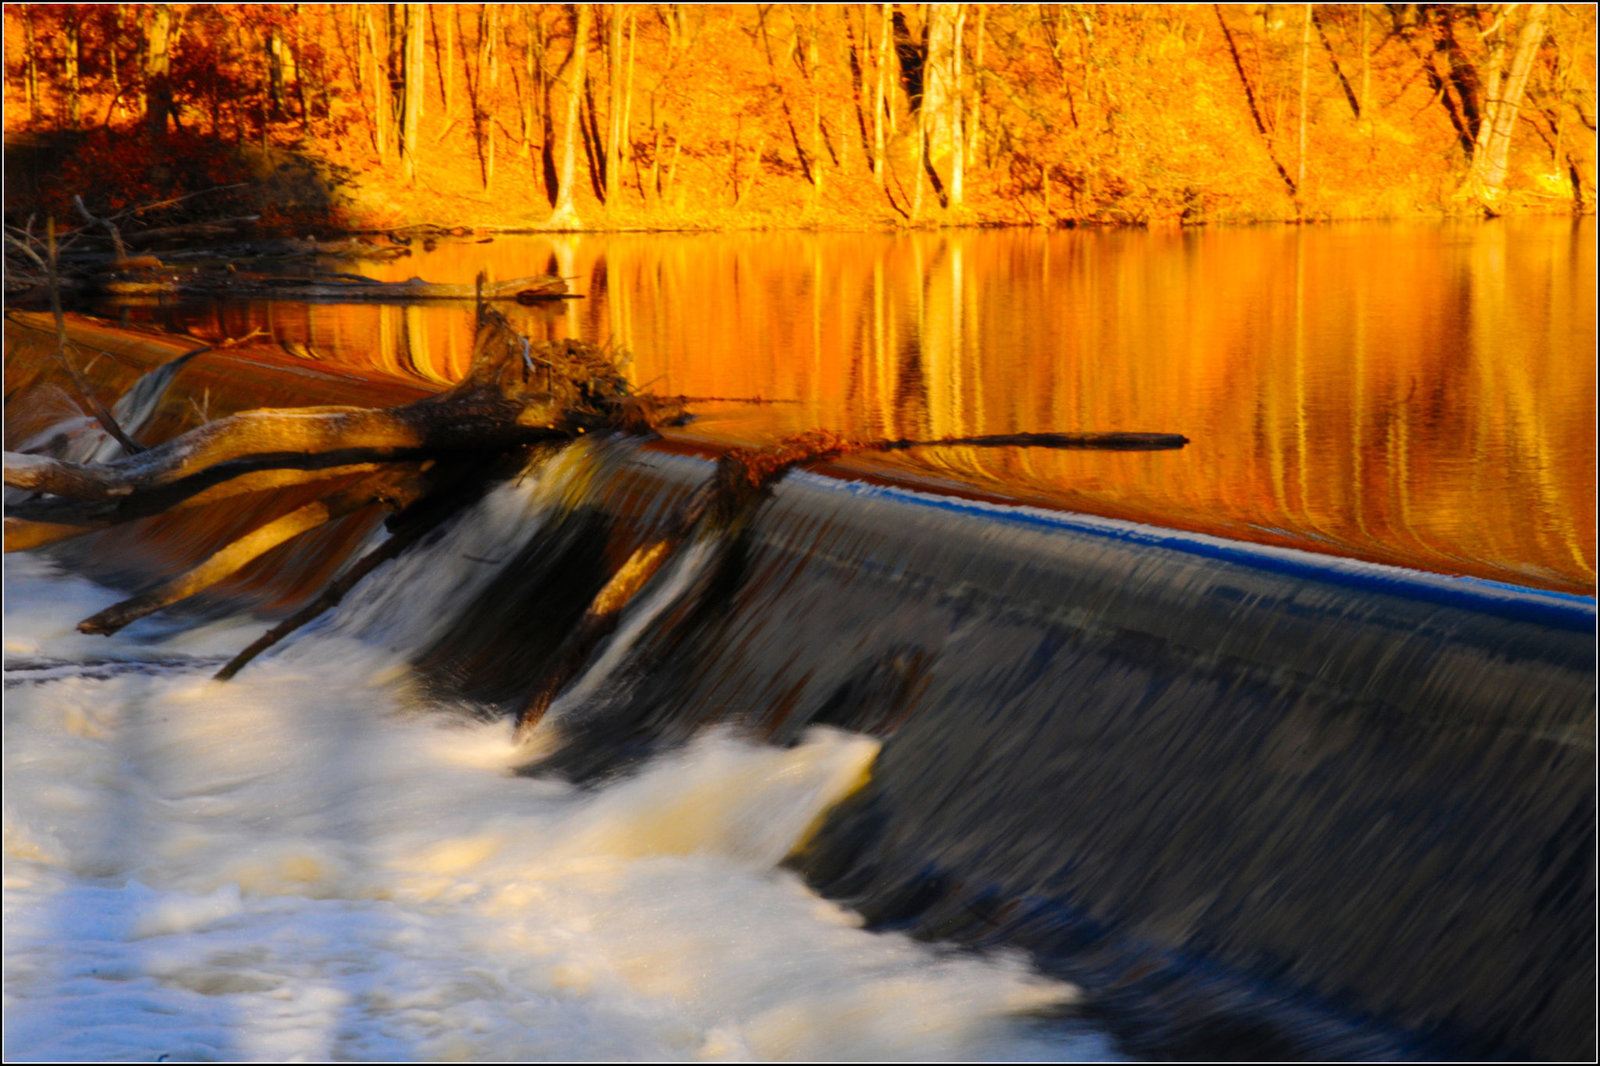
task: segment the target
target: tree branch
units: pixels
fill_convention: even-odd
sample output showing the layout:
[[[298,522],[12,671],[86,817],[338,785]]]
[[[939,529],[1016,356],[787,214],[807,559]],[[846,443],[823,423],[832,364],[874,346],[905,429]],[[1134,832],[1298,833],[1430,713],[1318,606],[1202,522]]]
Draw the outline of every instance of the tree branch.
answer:
[[[467,397],[457,404],[440,404],[434,396],[403,407],[386,410],[337,406],[241,412],[199,427],[141,454],[96,465],[7,452],[4,457],[4,483],[13,487],[93,500],[117,498],[165,487],[227,463],[226,476],[270,468],[307,468],[407,458],[465,448],[492,450],[518,446],[564,435],[556,428],[563,414],[547,403],[523,407],[511,402]]]
[[[178,511],[252,493],[372,473],[382,468],[376,462],[318,468],[257,470],[230,477],[227,467],[213,468],[163,488],[121,497],[98,500],[52,497],[23,500],[7,506],[4,552],[25,550],[165,512]]]
[[[349,489],[308,504],[263,525],[223,547],[194,568],[116,604],[79,623],[78,628],[83,633],[110,635],[136,620],[200,592],[235,574],[244,566],[276,546],[384,497],[399,504],[409,503],[418,494],[420,483],[416,466],[393,469]]]
[[[398,556],[452,513],[448,510],[440,510],[431,517],[396,533],[378,547],[356,561],[342,574],[329,583],[317,597],[246,647],[213,676],[213,680],[228,681],[260,654],[341,602],[344,596],[372,571],[385,562]]]

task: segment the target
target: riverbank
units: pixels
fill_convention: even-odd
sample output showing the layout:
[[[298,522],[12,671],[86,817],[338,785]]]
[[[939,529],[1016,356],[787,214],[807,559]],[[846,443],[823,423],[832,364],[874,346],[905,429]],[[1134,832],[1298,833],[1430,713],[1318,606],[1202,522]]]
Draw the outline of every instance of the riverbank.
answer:
[[[1348,7],[894,5],[817,7],[397,5],[239,9],[164,4],[142,25],[113,10],[18,4],[6,9],[6,208],[11,222],[80,219],[75,196],[97,217],[220,186],[253,185],[185,206],[253,213],[279,235],[438,225],[501,230],[879,230],[958,226],[1174,226],[1592,212],[1595,199],[1594,13],[1566,5]]]
[[[552,225],[552,205],[531,181],[519,190],[514,174],[490,195],[464,167],[446,164],[453,151],[440,147],[441,165],[410,184],[369,152],[283,143],[263,148],[191,141],[186,146],[201,158],[196,166],[163,170],[163,185],[109,164],[107,139],[91,135],[23,132],[6,136],[6,214],[14,222],[56,216],[60,225],[78,225],[83,218],[70,199],[76,195],[104,210],[127,209],[189,196],[180,209],[185,219],[254,215],[262,235],[328,235],[427,228],[493,233],[537,232],[832,231],[884,232],[957,227],[1001,228],[1170,227],[1483,218],[1483,209],[1449,195],[1462,176],[1455,171],[1367,192],[1347,189],[1298,207],[1281,196],[1248,197],[1239,191],[1184,206],[1161,198],[1084,206],[982,186],[960,206],[941,207],[935,202],[913,214],[869,172],[834,177],[820,194],[807,181],[780,172],[762,178],[754,193],[737,196],[632,197],[609,206],[592,195],[577,198],[577,223]],[[1500,206],[1500,215],[1593,215],[1595,206],[1550,176],[1540,184],[1508,191]],[[524,157],[505,168],[532,166]]]

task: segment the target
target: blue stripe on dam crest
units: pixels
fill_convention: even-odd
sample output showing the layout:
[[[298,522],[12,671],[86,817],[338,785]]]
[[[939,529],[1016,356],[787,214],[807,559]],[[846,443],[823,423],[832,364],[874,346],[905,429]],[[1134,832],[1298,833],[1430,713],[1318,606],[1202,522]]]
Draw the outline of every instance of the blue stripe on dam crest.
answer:
[[[1146,525],[1129,521],[1020,505],[994,504],[801,472],[791,476],[858,496],[897,500],[940,511],[968,515],[994,521],[1109,538],[1137,545],[1159,547],[1288,575],[1487,613],[1495,616],[1576,631],[1595,629],[1597,618],[1597,598],[1533,588],[1468,576],[1436,574],[1395,566]]]

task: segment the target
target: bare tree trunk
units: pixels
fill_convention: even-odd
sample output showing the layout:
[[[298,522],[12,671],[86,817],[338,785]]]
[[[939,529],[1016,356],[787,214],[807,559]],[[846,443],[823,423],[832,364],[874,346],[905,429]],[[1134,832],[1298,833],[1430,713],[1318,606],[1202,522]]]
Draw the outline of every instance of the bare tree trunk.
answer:
[[[623,13],[620,5],[613,5],[609,13],[606,56],[609,104],[605,156],[607,163],[605,171],[605,188],[607,204],[614,204],[620,187],[620,168],[618,164],[618,147],[621,137],[622,88],[621,67]]]
[[[576,179],[580,110],[585,87],[587,45],[592,23],[592,12],[589,4],[579,4],[576,11],[572,59],[572,71],[569,76],[565,127],[563,133],[558,195],[557,203],[546,225],[552,229],[580,229],[581,223],[574,201]]]
[[[481,115],[482,72],[477,59],[469,49],[465,34],[461,26],[461,14],[464,4],[455,4],[450,7],[453,36],[459,44],[469,115],[475,145],[481,157],[482,152],[480,119]]]
[[[289,51],[289,70],[294,80],[296,101],[298,105],[303,132],[308,138],[311,134],[312,110],[311,95],[304,66],[305,58],[305,50],[302,43],[306,15],[302,10],[302,4],[293,6],[297,15],[288,45]]]
[[[949,201],[951,206],[958,206],[963,202],[966,140],[963,128],[964,106],[962,87],[962,39],[967,7],[959,4],[955,23],[952,61],[953,65],[950,104],[950,116],[952,151],[952,174]]]
[[[539,9],[524,4],[521,9],[528,42],[525,59],[528,96],[524,118],[527,131],[525,147],[537,184],[543,189],[542,153],[548,122],[542,109],[548,101],[543,62],[543,37]]]
[[[492,186],[495,155],[495,123],[498,106],[498,81],[499,61],[497,38],[501,33],[501,21],[499,5],[483,4],[480,14],[479,35],[478,111],[482,143],[483,182],[486,190]]]
[[[80,71],[81,36],[78,23],[75,19],[67,19],[65,30],[67,39],[64,58],[65,76],[68,98],[68,120],[71,127],[76,128],[80,126],[82,117]]]
[[[1508,171],[1510,143],[1535,56],[1545,37],[1547,4],[1528,4],[1508,77],[1502,75],[1500,62],[1496,62],[1490,73],[1490,88],[1474,151],[1472,170],[1463,189],[1463,194],[1489,215],[1498,214],[1498,206]],[[1503,47],[1496,50],[1495,59],[1503,57]]]
[[[890,9],[890,4],[880,4],[881,22],[880,26],[874,113],[874,143],[873,170],[882,185],[886,180],[884,161],[884,115],[886,103],[886,73],[889,55],[889,43],[892,35]]]
[[[524,5],[521,9],[523,25],[528,37],[524,55],[525,68],[517,83],[519,119],[522,133],[522,144],[525,153],[530,160],[534,157],[532,149],[536,118],[536,59],[530,9]],[[511,61],[508,38],[508,66],[515,75],[516,67]]]
[[[1329,58],[1330,63],[1338,80],[1344,95],[1356,120],[1361,117],[1362,105],[1343,73],[1332,45],[1314,8],[1311,9],[1311,20],[1316,29],[1321,43]],[[1357,13],[1361,17],[1364,31],[1365,20],[1364,14]]]
[[[659,79],[649,94],[649,136],[652,145],[648,186],[657,202],[661,202],[665,192],[664,179],[662,173],[662,157],[664,140],[667,134],[668,122],[657,103],[664,77]],[[663,68],[670,73],[676,62],[678,45],[677,22],[675,17],[666,17],[668,33],[666,53]]]
[[[972,73],[974,83],[970,98],[969,118],[966,127],[968,159],[976,156],[978,148],[978,139],[981,134],[981,107],[984,88],[984,49],[986,17],[989,4],[978,4],[978,15],[976,51]]]
[[[928,125],[927,119],[927,108],[918,109],[917,126],[915,133],[916,155],[913,176],[914,189],[912,203],[911,220],[915,222],[921,219],[923,204],[925,177],[924,172],[927,168]]]
[[[1227,44],[1233,64],[1245,94],[1250,112],[1258,131],[1262,135],[1269,157],[1284,183],[1293,201],[1298,202],[1298,187],[1276,155],[1272,136],[1268,131],[1258,106],[1253,88],[1244,70],[1236,43],[1224,17],[1221,4],[1213,4],[1213,9]]]
[[[1358,6],[1356,10],[1361,22],[1361,53],[1362,63],[1361,88],[1359,102],[1359,110],[1364,114],[1368,114],[1370,81],[1370,67],[1367,40],[1368,31],[1366,9]]]
[[[122,4],[113,5],[113,40],[108,42],[107,52],[109,76],[113,95],[113,106],[121,113],[125,115],[125,109],[122,103],[122,86],[118,60],[118,52],[117,41],[121,39],[123,22]],[[110,121],[110,112],[108,108],[106,122]]]
[[[1456,37],[1454,23],[1470,14],[1475,20],[1477,11],[1464,5],[1428,5],[1419,7],[1432,38],[1432,51],[1424,57],[1424,70],[1436,95],[1446,109],[1465,157],[1470,161],[1482,122],[1482,87],[1475,67]],[[1439,67],[1441,56],[1445,64],[1444,70]]]
[[[400,150],[407,182],[414,185],[417,179],[419,129],[423,111],[423,99],[425,92],[425,4],[407,3],[404,10],[403,35],[403,99],[399,136]]]
[[[840,104],[839,124],[842,131],[848,127],[848,107],[853,106],[859,140],[869,167],[871,163],[871,138],[867,128],[867,112],[863,102],[866,89],[864,62],[869,62],[871,37],[868,26],[866,5],[861,5],[862,38],[858,44],[853,15],[847,10],[840,18],[846,30],[848,64],[851,75],[850,90],[850,105]],[[842,136],[842,170],[849,172],[849,147],[852,137]]]
[[[1306,3],[1302,31],[1302,66],[1299,101],[1299,138],[1296,210],[1299,216],[1302,206],[1300,200],[1305,188],[1307,137],[1307,114],[1310,36],[1312,18],[1312,4]]]
[[[812,154],[816,162],[813,172],[813,201],[819,200],[822,194],[823,182],[822,158],[824,150],[824,140],[821,116],[821,88],[817,82],[819,56],[817,44],[817,15],[816,4],[811,4],[809,11],[809,34],[807,48],[807,63],[812,101]]]
[[[615,157],[615,164],[620,171],[624,159],[633,159],[631,129],[631,116],[634,93],[633,92],[637,22],[637,11],[630,11],[628,18],[628,53],[622,116],[621,136]]]
[[[762,161],[765,149],[766,137],[764,131],[758,138],[752,157],[752,168],[749,178],[742,188],[739,186],[737,171],[737,140],[735,144],[733,182],[736,196],[734,206],[737,211],[762,176]]]
[[[554,143],[554,115],[551,96],[552,82],[545,60],[549,47],[543,17],[544,8],[524,8],[533,11],[532,22],[533,45],[538,57],[537,78],[537,97],[539,112],[539,148],[536,156],[535,169],[543,188],[546,203],[554,205],[558,194],[558,180],[555,166]]]
[[[443,80],[444,84],[454,87],[454,64],[457,51],[457,37],[459,33],[459,21],[454,11],[451,17],[447,19],[445,28],[446,38],[444,46],[445,66]],[[444,101],[446,109],[446,124],[450,118],[450,105],[454,97],[448,94]]]
[[[814,167],[821,164],[817,161],[809,158],[796,129],[787,94],[783,90],[772,48],[766,18],[769,9],[757,5],[757,14],[761,37],[769,69],[777,86],[777,94],[794,149],[806,181],[815,184]]]
[[[274,119],[281,119],[285,113],[284,64],[283,58],[284,44],[281,30],[276,26],[270,26],[267,33],[266,47],[269,82],[269,96],[271,108],[271,114]]]
[[[926,48],[922,74],[922,100],[918,112],[922,149],[926,154],[922,168],[944,207],[949,205],[949,197],[940,179],[939,171],[957,146],[961,100],[953,76],[956,66],[954,55],[958,21],[963,4],[930,4],[927,9],[925,34]]]
[[[681,139],[674,133],[672,157],[668,167],[666,188],[676,194],[678,203],[681,207],[682,195],[676,180],[681,147]]]
[[[845,103],[840,102],[836,120],[837,127],[841,132],[841,142],[838,165],[840,170],[848,175],[851,167],[851,142],[853,138],[843,132],[848,129],[849,114]]]
[[[373,110],[371,120],[374,147],[380,159],[388,157],[389,108],[385,90],[387,81],[380,58],[377,29],[373,17],[373,5],[361,5],[365,41],[372,65],[371,82],[373,90]]]
[[[148,9],[148,15],[145,21],[145,50],[144,69],[146,92],[146,124],[151,135],[158,140],[164,137],[172,106],[170,78],[171,49],[176,43],[176,20],[171,5],[159,4]]]
[[[451,100],[449,78],[447,72],[451,59],[447,57],[440,32],[436,12],[436,5],[427,4],[429,26],[435,58],[435,65],[440,88],[443,111],[443,122],[447,125],[449,120]],[[453,24],[453,20],[446,20],[447,28]]]
[[[324,50],[317,55],[317,98],[322,104],[322,113],[323,123],[333,117],[333,75],[328,64],[328,53]],[[323,8],[322,15],[333,28],[334,35],[338,38],[339,26],[339,12],[330,8]],[[322,43],[322,30],[318,29],[314,39]]]
[[[39,114],[38,84],[36,55],[37,50],[33,26],[33,5],[22,5],[26,55],[25,82],[25,91],[30,121],[37,121]]]
[[[652,131],[652,142],[649,180],[647,187],[653,191],[655,198],[659,201],[662,191],[660,172],[660,162],[663,130],[661,126],[655,125]]]
[[[604,138],[599,126],[598,115],[593,93],[594,81],[590,78],[586,83],[582,110],[580,114],[580,129],[590,180],[590,186],[598,202],[604,203],[606,198],[605,179],[608,163]]]
[[[356,51],[355,58],[351,60],[341,32],[340,43],[346,54],[346,58],[351,67],[352,79],[358,94],[365,94],[365,66],[362,31],[363,17],[360,10],[351,4],[350,21],[351,36],[355,43]],[[337,14],[335,17],[337,26]]]
[[[515,58],[512,42],[512,30],[502,15],[500,43],[503,53],[504,67],[512,83],[512,96],[513,106],[518,118],[518,142],[526,152],[528,142],[528,132],[526,102],[522,76]],[[502,126],[506,133],[510,133],[509,128]]]

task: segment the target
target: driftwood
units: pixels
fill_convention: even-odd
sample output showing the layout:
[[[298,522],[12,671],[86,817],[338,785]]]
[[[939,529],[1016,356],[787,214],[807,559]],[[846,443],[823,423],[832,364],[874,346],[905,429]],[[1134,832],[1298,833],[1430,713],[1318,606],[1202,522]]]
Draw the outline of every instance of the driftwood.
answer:
[[[7,551],[31,548],[133,519],[249,493],[270,493],[292,484],[328,483],[326,494],[243,535],[183,575],[145,590],[81,623],[84,632],[108,633],[218,583],[266,551],[342,515],[376,504],[400,515],[422,514],[429,525],[441,520],[438,506],[471,471],[496,466],[495,459],[543,442],[569,439],[600,428],[639,428],[643,420],[672,418],[673,409],[649,410],[637,403],[608,355],[578,342],[533,343],[520,336],[488,304],[480,304],[478,337],[469,376],[446,392],[388,410],[341,406],[243,412],[208,423],[167,442],[102,463],[76,463],[44,455],[4,454],[4,481],[10,488],[43,495],[8,502],[5,533]]]
[[[107,634],[224,581],[260,555],[332,520],[374,506],[390,511],[387,540],[349,565],[315,597],[241,652],[216,675],[226,681],[261,653],[333,606],[381,563],[402,553],[480,494],[490,482],[522,468],[529,447],[595,432],[650,434],[685,417],[681,402],[633,393],[608,354],[578,341],[531,343],[486,302],[480,301],[473,362],[465,380],[441,394],[388,409],[343,406],[249,411],[221,418],[149,448],[127,439],[123,455],[104,462],[73,462],[47,455],[4,453],[4,481],[13,491],[5,521],[5,551],[29,549],[144,517],[256,494],[267,500],[288,486],[312,491],[312,500],[268,519],[176,577],[157,583],[79,623],[83,632]],[[530,726],[573,679],[633,601],[686,542],[698,538],[727,544],[789,469],[854,453],[939,445],[1140,449],[1182,447],[1180,435],[1028,433],[939,439],[862,441],[813,431],[764,448],[734,448],[721,456],[710,479],[686,499],[607,581],[518,707],[518,723]]]

